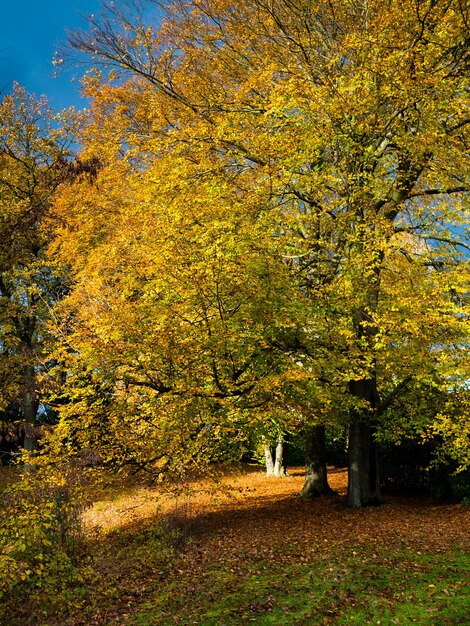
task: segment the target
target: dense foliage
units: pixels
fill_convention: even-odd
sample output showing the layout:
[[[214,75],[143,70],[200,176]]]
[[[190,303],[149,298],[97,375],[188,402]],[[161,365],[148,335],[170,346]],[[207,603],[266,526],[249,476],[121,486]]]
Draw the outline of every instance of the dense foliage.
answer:
[[[39,379],[40,373],[47,371],[51,345],[55,339],[48,326],[52,306],[65,292],[65,279],[57,261],[45,255],[45,249],[51,239],[54,226],[49,216],[54,193],[70,172],[67,161],[76,123],[72,112],[53,113],[44,97],[38,98],[28,94],[16,84],[11,93],[5,97],[0,105],[0,399],[1,449],[10,438],[30,450],[34,449],[38,432],[36,426],[41,401],[44,397],[44,388]],[[47,412],[43,405],[42,413]]]
[[[44,102],[16,87],[0,107],[0,383],[5,439],[22,424],[24,448],[33,452],[37,433],[33,427],[53,409],[59,423],[42,436],[41,453],[51,461],[87,456],[104,465],[135,465],[158,475],[179,474],[245,456],[256,444],[307,435],[307,449],[324,458],[314,435],[324,439],[323,425],[348,433],[350,506],[381,502],[377,444],[396,445],[405,440],[432,442],[436,464],[450,458],[459,471],[468,467],[468,250],[468,63],[468,9],[460,2],[343,2],[260,0],[233,3],[228,0],[176,1],[164,10],[150,1],[105,6],[102,18],[90,18],[90,31],[70,35],[69,48],[93,64],[82,79],[91,110],[54,115]],[[79,127],[80,154],[72,158],[70,148]]]
[[[297,2],[173,2],[158,29],[152,21],[152,3],[109,9],[102,19],[92,19],[90,32],[71,35],[71,48],[96,60],[83,82],[93,105],[82,132],[83,157],[100,162],[97,176],[62,188],[55,207],[65,226],[57,233],[55,252],[74,269],[75,286],[63,306],[63,333],[67,338],[69,402],[61,420],[71,439],[83,446],[100,447],[106,459],[177,469],[243,452],[243,442],[253,430],[263,433],[273,425],[288,432],[317,423],[335,423],[349,427],[350,485],[348,500],[353,507],[380,500],[376,440],[441,437],[443,449],[465,466],[468,462],[467,394],[468,350],[468,10],[459,2]]]

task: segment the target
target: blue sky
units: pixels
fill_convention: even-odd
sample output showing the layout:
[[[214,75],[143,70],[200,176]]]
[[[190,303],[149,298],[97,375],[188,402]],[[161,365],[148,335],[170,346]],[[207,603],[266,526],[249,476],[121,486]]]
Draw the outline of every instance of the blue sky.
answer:
[[[82,16],[100,12],[100,0],[4,0],[2,4],[0,24],[0,89],[4,95],[11,89],[13,81],[20,83],[28,91],[36,93],[36,95],[45,94],[49,99],[51,106],[56,110],[73,105],[77,107],[84,106],[79,94],[79,84],[80,70],[70,71],[53,78],[54,69],[51,62],[54,52],[59,44],[65,40],[66,29],[86,28],[86,21]],[[71,82],[75,73],[76,81]]]

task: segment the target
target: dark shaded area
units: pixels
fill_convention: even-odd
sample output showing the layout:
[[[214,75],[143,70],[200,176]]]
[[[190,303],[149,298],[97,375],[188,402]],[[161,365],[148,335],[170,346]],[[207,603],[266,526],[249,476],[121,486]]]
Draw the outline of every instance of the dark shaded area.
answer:
[[[436,502],[460,502],[466,499],[470,499],[470,471],[455,473],[458,465],[452,461],[436,463],[436,455],[439,442],[418,443],[412,440],[404,441],[398,445],[381,445],[380,449],[381,461],[381,480],[384,490],[389,494],[401,494],[407,496],[423,494],[429,494]]]
[[[23,409],[21,404],[16,402],[10,404],[4,411],[0,411],[0,466],[6,466],[11,464],[14,460],[20,448],[24,447],[25,439],[26,435],[32,436],[40,438],[44,426],[51,425],[57,423],[57,413],[50,407],[46,405],[40,404],[34,424],[30,424],[25,421]]]

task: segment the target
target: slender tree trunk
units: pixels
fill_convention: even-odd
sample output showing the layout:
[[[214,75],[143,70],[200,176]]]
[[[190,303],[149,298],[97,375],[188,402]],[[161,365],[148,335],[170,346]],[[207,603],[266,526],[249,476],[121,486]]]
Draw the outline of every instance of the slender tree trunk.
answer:
[[[25,434],[24,439],[24,447],[27,452],[35,452],[37,444],[36,423],[37,412],[39,404],[36,395],[35,387],[36,381],[36,376],[33,365],[25,365],[23,371],[22,406],[23,410],[24,430]]]
[[[306,498],[312,498],[320,496],[333,494],[335,492],[328,486],[325,452],[325,427],[320,425],[309,427],[306,431],[306,468],[305,481],[300,496]]]
[[[349,457],[348,480],[348,491],[347,502],[349,507],[358,507],[381,504],[382,500],[379,482],[379,472],[377,446],[374,437],[374,429],[366,420],[366,416],[358,414],[353,417],[349,430],[349,436],[348,453]],[[372,409],[376,409],[378,397],[374,378],[360,381],[351,381],[350,386],[350,392],[356,397],[369,402]]]
[[[274,472],[274,477],[282,477],[286,476],[286,469],[284,465],[283,457],[284,449],[284,444],[283,437],[279,436],[276,447],[275,455]]]
[[[265,461],[266,467],[266,473],[267,477],[274,476],[274,466],[271,447],[268,441],[265,441],[264,444]]]

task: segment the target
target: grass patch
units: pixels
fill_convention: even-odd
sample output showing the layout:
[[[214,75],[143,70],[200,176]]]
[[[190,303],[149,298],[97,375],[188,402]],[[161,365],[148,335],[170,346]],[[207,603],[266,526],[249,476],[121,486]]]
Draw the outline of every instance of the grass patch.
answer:
[[[176,578],[129,622],[136,626],[154,626],[160,624],[198,624],[206,626],[253,623],[265,626],[330,624],[426,624],[430,626],[463,624],[467,622],[469,612],[468,589],[464,582],[468,575],[470,567],[469,556],[461,551],[432,554],[422,554],[410,551],[391,554],[370,553],[359,550],[356,554],[337,554],[333,560],[316,559],[309,562],[266,562],[246,563],[242,566],[233,564],[224,570],[215,569],[201,573],[193,580]]]

